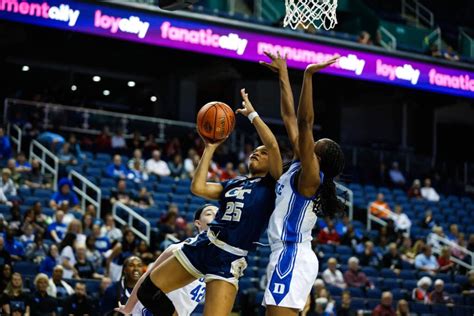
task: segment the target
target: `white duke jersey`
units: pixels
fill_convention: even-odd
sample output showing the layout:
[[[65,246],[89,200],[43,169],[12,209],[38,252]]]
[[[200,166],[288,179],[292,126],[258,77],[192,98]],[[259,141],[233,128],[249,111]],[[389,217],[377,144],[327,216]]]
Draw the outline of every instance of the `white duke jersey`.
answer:
[[[177,312],[178,316],[189,316],[194,310],[197,306],[205,297],[206,285],[203,278],[196,280],[182,288],[178,289],[167,294],[167,295],[172,302]],[[181,248],[186,241],[175,245],[176,248]]]
[[[317,216],[313,210],[314,205],[313,201],[317,196],[306,198],[297,192],[296,176],[301,168],[301,163],[298,161],[293,161],[287,171],[281,176],[276,185],[276,195],[275,208],[269,220],[268,233],[269,240],[271,245],[283,242],[296,243],[304,243],[312,240],[311,232],[317,220]],[[323,174],[320,172],[321,180],[323,182]]]

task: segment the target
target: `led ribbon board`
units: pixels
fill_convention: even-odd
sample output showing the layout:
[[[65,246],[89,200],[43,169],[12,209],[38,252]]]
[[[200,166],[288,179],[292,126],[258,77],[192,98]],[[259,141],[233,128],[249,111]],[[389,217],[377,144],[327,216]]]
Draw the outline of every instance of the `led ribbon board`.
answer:
[[[183,50],[254,62],[264,59],[263,51],[278,52],[288,56],[288,65],[294,68],[303,69],[309,64],[323,61],[337,54],[342,56],[338,62],[323,71],[324,73],[356,79],[366,80],[470,98],[474,98],[474,71],[408,59],[324,44],[279,35],[260,33],[255,30],[226,27],[206,22],[159,14],[74,1],[46,0],[27,1],[23,0],[0,0],[0,19],[62,29]]]

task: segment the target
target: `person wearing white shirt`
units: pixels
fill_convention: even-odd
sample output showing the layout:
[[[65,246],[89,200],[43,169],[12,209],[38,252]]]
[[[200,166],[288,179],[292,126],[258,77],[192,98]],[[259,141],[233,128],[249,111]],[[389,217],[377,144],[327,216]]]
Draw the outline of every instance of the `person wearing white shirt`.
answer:
[[[396,185],[402,186],[404,185],[406,181],[404,176],[400,170],[399,171],[399,166],[398,162],[393,162],[392,167],[389,172],[389,175],[392,183]]]
[[[12,179],[11,178],[11,170],[7,168],[3,168],[5,169],[2,169],[2,173],[0,179],[0,187],[5,195],[16,196],[17,194],[17,190],[15,185]]]
[[[122,231],[115,226],[115,222],[113,217],[111,214],[107,214],[105,218],[105,224],[101,229],[101,235],[103,236],[107,236],[110,242],[113,243],[114,241],[118,241],[121,242],[123,237]]]
[[[126,143],[125,139],[123,135],[123,131],[122,130],[118,130],[116,134],[112,136],[111,141],[111,147],[114,149],[119,149],[126,148]]]
[[[189,149],[187,158],[184,161],[184,166],[185,172],[189,175],[191,175],[194,171],[195,169],[193,161],[194,156],[198,154],[197,153],[194,149]]]
[[[436,202],[440,201],[440,197],[436,191],[432,186],[431,188],[431,181],[428,177],[424,182],[424,187],[421,188],[421,194],[423,198],[429,201]]]
[[[146,169],[148,173],[150,173],[154,174],[158,176],[168,176],[170,175],[170,171],[168,165],[165,161],[161,160],[161,152],[158,150],[154,150],[152,154],[152,158],[148,159],[146,163]]]
[[[393,215],[392,213],[392,218],[395,224],[397,232],[398,231],[400,231],[409,232],[412,224],[411,221],[406,214],[402,212],[402,208],[401,205],[396,205],[394,211]]]
[[[344,289],[347,287],[346,283],[344,282],[344,278],[342,273],[341,271],[337,269],[337,260],[333,257],[328,260],[328,268],[324,271],[322,275],[323,279],[326,284],[335,286]]]

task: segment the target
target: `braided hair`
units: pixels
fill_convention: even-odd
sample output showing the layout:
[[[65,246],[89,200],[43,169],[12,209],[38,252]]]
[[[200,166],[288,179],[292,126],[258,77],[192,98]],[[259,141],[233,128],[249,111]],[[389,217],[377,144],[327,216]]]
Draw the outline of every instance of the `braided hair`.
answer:
[[[315,147],[315,152],[319,160],[320,170],[324,175],[323,180],[319,188],[319,193],[314,202],[314,211],[319,216],[332,218],[343,213],[345,209],[345,205],[338,199],[334,179],[336,177],[342,172],[345,164],[344,154],[338,144],[332,140],[328,139],[322,139],[318,141],[322,144]]]

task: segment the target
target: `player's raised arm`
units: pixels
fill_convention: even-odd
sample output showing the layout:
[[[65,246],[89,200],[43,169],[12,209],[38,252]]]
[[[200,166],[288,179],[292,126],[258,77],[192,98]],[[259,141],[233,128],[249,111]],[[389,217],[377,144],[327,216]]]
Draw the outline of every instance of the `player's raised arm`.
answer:
[[[274,72],[278,73],[279,77],[280,91],[281,95],[280,100],[280,109],[282,118],[289,138],[291,143],[295,159],[299,159],[298,129],[297,125],[297,121],[294,104],[294,98],[290,83],[287,66],[286,58],[281,57],[278,51],[277,56],[267,52],[264,53],[271,59],[271,63],[268,63],[261,61],[260,64],[265,66]]]
[[[321,182],[320,175],[320,167],[319,162],[314,151],[314,143],[313,128],[314,120],[313,97],[313,89],[312,80],[315,73],[336,62],[339,57],[335,57],[323,63],[309,65],[306,69],[304,74],[303,83],[298,109],[297,118],[299,137],[298,144],[299,142],[300,157],[302,169],[298,179],[298,189],[299,193],[306,197],[312,197],[316,192]]]
[[[241,114],[249,118],[249,119],[254,126],[263,144],[268,152],[269,166],[269,173],[275,180],[279,179],[282,173],[282,160],[280,152],[278,143],[275,136],[270,129],[265,123],[258,115],[254,109],[248,97],[248,95],[245,91],[245,89],[241,89],[241,93],[243,100],[242,104],[243,108],[237,110],[236,113]]]
[[[191,192],[196,195],[208,199],[217,200],[219,199],[223,189],[222,185],[218,183],[207,182],[207,176],[213,155],[218,146],[226,140],[226,139],[220,141],[216,143],[211,143],[203,137],[203,141],[205,142],[205,148],[203,154],[195,171],[195,174],[192,180],[191,187]]]

